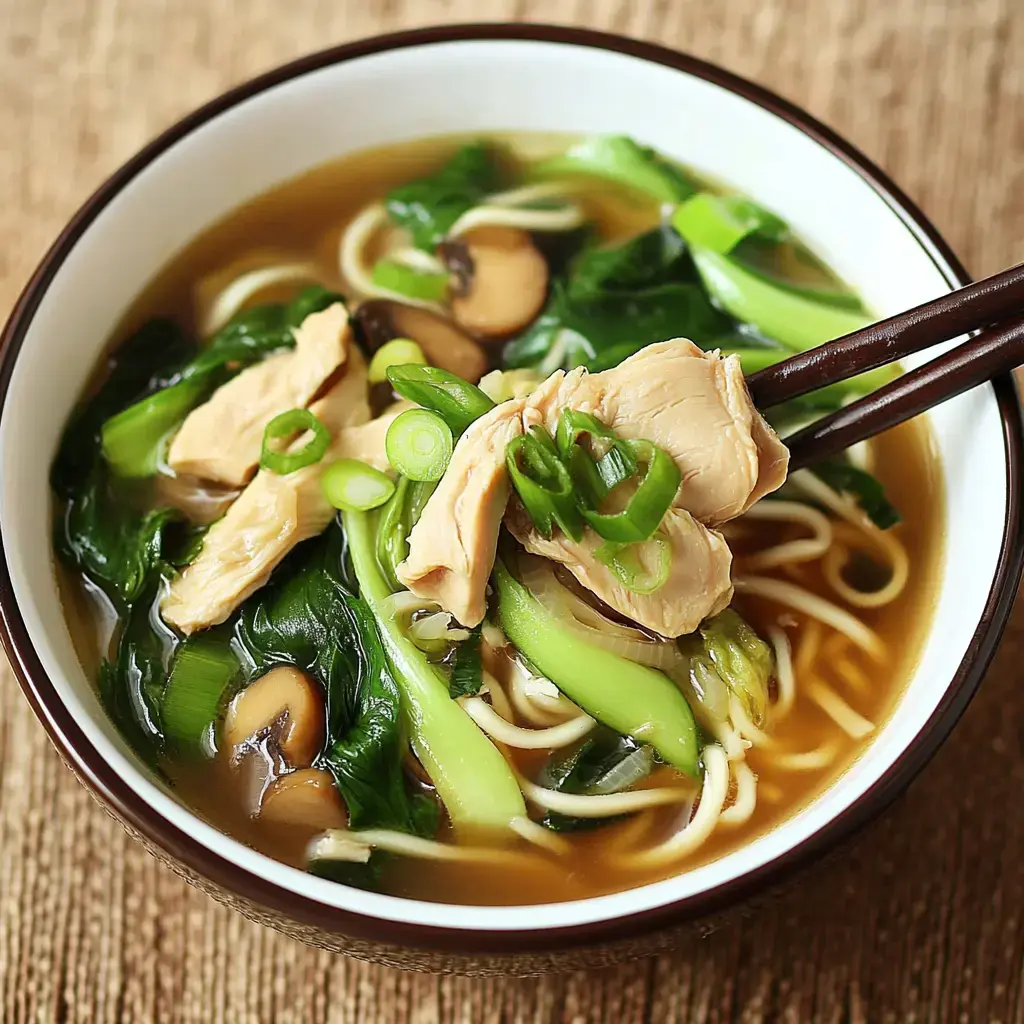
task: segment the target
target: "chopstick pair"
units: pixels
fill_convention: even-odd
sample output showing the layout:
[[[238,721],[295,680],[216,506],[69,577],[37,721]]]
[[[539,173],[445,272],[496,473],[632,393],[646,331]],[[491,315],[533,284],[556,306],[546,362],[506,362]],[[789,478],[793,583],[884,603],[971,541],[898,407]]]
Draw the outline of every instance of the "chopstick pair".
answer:
[[[787,437],[791,471],[835,455],[854,444],[894,426],[1024,363],[1024,263],[749,375],[746,381],[755,406],[765,409],[879,367],[952,338],[975,331],[981,332],[956,348]]]

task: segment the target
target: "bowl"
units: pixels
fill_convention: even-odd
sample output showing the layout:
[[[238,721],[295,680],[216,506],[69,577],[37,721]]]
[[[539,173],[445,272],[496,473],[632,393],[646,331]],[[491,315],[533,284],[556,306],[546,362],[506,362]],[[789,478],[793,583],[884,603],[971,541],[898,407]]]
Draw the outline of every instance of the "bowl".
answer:
[[[965,270],[921,212],[862,154],[791,104],[721,69],[661,47],[576,29],[495,25],[429,29],[361,41],[309,56],[240,86],[180,121],[125,164],[80,209],[44,258],[7,323],[0,360],[0,604],[4,644],[29,701],[65,761],[124,827],[176,872],[248,916],[317,945],[410,968],[521,973],[596,964],[660,949],[685,933],[757,898],[862,826],[906,786],[943,741],[977,687],[1005,625],[1022,565],[1019,499],[1023,424],[1013,381],[1007,376],[941,406],[930,415],[945,491],[945,559],[935,591],[933,620],[916,670],[894,712],[857,763],[810,805],[767,834],[734,853],[668,880],[600,898],[544,906],[470,907],[420,902],[346,888],[285,866],[242,845],[201,820],[142,768],[104,713],[76,656],[62,614],[53,567],[47,471],[62,427],[110,333],[133,298],[178,249],[232,208],[282,181],[347,152],[421,136],[491,130],[628,133],[776,210],[882,315],[910,307],[968,281]]]

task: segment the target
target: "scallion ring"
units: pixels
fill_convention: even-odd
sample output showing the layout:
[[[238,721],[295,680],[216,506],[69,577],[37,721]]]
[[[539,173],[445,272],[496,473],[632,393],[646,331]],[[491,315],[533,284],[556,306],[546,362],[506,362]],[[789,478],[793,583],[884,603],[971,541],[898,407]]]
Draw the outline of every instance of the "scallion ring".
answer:
[[[448,466],[453,450],[453,437],[451,429],[441,416],[425,409],[410,409],[400,414],[389,426],[385,440],[385,447],[388,459],[394,469],[412,481],[427,482],[440,480]]]
[[[326,453],[331,441],[330,432],[310,410],[302,408],[296,408],[277,415],[265,427],[260,462],[262,467],[280,475],[286,475],[318,462]],[[274,446],[273,441],[291,437],[303,431],[312,431],[312,438],[301,448],[294,451],[284,451]]]
[[[372,357],[367,372],[368,381],[372,384],[387,382],[387,371],[390,366],[410,364],[427,365],[427,360],[423,351],[418,343],[409,338],[395,338],[382,345]]]
[[[386,474],[358,460],[350,459],[339,459],[328,466],[323,472],[320,483],[323,493],[333,507],[349,511],[367,511],[378,507],[388,501],[395,490],[395,484]]]
[[[606,566],[624,587],[631,592],[642,596],[654,593],[666,583],[671,570],[672,556],[671,545],[662,533],[657,533],[644,543],[625,545],[610,541],[602,545],[594,553],[597,560]],[[640,550],[647,548],[649,566],[641,560]]]
[[[557,455],[550,435],[541,426],[533,426],[528,434],[513,439],[506,447],[506,465],[512,483],[535,527],[548,540],[556,524],[566,535],[578,542],[582,536],[582,521],[576,505],[576,497],[571,476]]]
[[[612,514],[606,514],[584,507],[582,514],[588,524],[604,539],[624,544],[646,541],[653,536],[665,514],[674,502],[681,480],[681,473],[675,462],[664,450],[645,440],[627,441],[639,464],[645,464],[637,487],[623,511]]]

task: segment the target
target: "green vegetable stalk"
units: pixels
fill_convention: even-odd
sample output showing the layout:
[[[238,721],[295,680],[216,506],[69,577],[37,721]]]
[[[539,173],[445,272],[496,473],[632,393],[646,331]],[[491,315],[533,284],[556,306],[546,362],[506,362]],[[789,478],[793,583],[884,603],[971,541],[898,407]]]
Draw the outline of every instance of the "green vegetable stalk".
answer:
[[[376,554],[376,538],[370,517],[365,513],[345,511],[342,516],[349,543],[349,551],[362,596],[376,618],[387,656],[400,688],[410,729],[412,746],[431,779],[457,830],[463,832],[507,830],[512,820],[526,814],[524,800],[513,773],[498,750],[449,696],[447,680],[402,630],[383,602],[393,593],[378,564]]]
[[[691,674],[712,671],[716,673],[742,704],[747,714],[755,724],[763,723],[768,701],[768,684],[773,664],[772,650],[734,610],[727,609],[703,623],[697,632],[679,640],[679,647],[683,654],[690,658]]]
[[[664,760],[694,777],[700,777],[698,735],[693,713],[679,689],[662,673],[601,650],[556,623],[529,591],[514,579],[499,558],[492,577],[498,597],[499,622],[506,635],[534,666],[601,723],[654,748]]]

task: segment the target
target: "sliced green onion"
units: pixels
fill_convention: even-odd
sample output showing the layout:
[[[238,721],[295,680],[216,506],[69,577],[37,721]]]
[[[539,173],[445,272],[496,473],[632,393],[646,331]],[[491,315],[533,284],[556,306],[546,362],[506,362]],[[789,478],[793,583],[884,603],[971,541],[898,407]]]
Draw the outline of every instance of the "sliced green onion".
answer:
[[[448,275],[444,273],[425,273],[393,260],[381,259],[373,266],[372,277],[373,283],[383,289],[416,299],[437,302],[442,302],[446,297],[448,286]]]
[[[365,511],[376,508],[388,501],[395,492],[395,483],[384,473],[358,460],[350,459],[339,459],[328,466],[324,471],[320,480],[323,493],[333,507],[349,511]]]
[[[479,388],[454,374],[436,367],[406,364],[388,366],[387,377],[395,391],[403,397],[439,415],[449,426],[454,436],[460,436],[469,425],[494,407],[495,403]]]
[[[582,498],[595,507],[615,486],[635,475],[638,469],[637,459],[630,445],[613,430],[607,427],[590,414],[577,410],[563,409],[556,429],[556,443],[561,460],[568,466]],[[609,442],[607,450],[595,461],[580,444],[580,438],[585,435],[591,439],[591,449],[596,439]]]
[[[228,641],[207,636],[193,636],[184,641],[177,650],[168,682],[163,694],[161,712],[166,735],[176,748],[200,752],[210,741],[210,727],[220,714],[226,692],[239,672],[240,664]]]
[[[664,450],[645,440],[626,441],[639,461],[646,464],[636,490],[623,511],[612,514],[604,514],[588,508],[583,508],[582,513],[588,524],[604,539],[626,544],[645,541],[652,537],[675,499],[681,480],[681,473],[675,462]]]
[[[672,553],[670,543],[662,534],[658,533],[642,544],[623,545],[609,540],[594,552],[596,559],[607,567],[625,588],[635,594],[648,595],[658,590],[666,583],[671,569]],[[649,561],[653,564],[645,565],[638,550],[645,547],[650,551]]]
[[[576,541],[582,538],[583,527],[570,474],[555,452],[554,444],[544,428],[534,425],[529,434],[513,439],[506,447],[506,465],[512,483],[538,532],[548,540],[552,535],[554,526],[558,525],[567,536]]]
[[[390,425],[386,433],[385,446],[388,459],[394,469],[411,480],[422,482],[433,482],[441,479],[451,459],[454,444],[451,428],[437,413],[421,408],[407,410],[399,415]]]
[[[387,371],[390,366],[410,364],[424,365],[428,362],[422,349],[415,341],[407,338],[395,338],[381,346],[373,356],[366,373],[370,384],[382,383],[387,380]]]
[[[265,428],[260,462],[262,467],[280,475],[286,475],[320,461],[330,445],[330,432],[309,409],[297,408],[282,413],[272,419]],[[275,447],[272,442],[309,430],[314,436],[298,451],[283,451]]]

